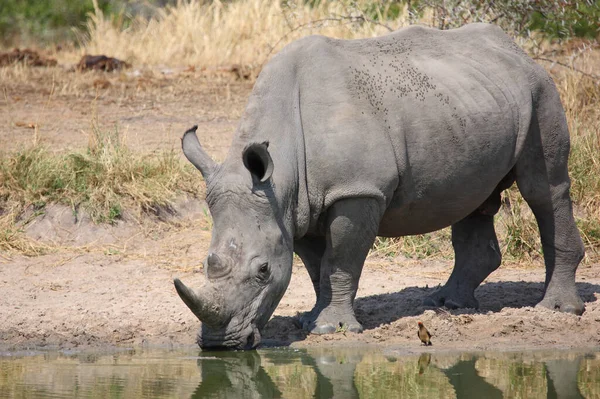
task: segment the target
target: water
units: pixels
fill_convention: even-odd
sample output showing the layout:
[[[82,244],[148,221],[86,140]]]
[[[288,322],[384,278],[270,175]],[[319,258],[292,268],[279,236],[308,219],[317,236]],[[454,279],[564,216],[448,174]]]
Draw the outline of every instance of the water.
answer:
[[[269,398],[274,397],[295,398],[523,398],[600,398],[600,353],[568,352],[536,352],[526,353],[504,352],[478,353],[427,353],[412,355],[395,355],[390,351],[386,353],[377,348],[321,348],[301,350],[272,348],[243,352],[201,352],[197,350],[168,350],[148,349],[95,352],[42,352],[0,353],[0,398],[21,398]]]

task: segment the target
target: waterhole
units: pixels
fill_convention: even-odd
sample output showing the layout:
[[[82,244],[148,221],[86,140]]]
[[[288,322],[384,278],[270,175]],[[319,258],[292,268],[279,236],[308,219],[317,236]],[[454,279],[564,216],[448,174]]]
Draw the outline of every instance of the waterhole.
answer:
[[[422,353],[404,353],[390,349],[372,348],[320,348],[307,349],[267,348],[254,351],[208,352],[192,349],[115,349],[100,351],[44,351],[0,352],[0,397],[17,398],[319,398],[600,398],[600,352],[554,351],[516,352],[445,353],[424,348]]]

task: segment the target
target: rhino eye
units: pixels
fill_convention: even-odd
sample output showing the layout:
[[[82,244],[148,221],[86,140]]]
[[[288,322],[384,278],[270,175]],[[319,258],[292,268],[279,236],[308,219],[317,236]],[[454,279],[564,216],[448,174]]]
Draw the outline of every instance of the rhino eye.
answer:
[[[258,277],[263,280],[265,280],[268,278],[269,274],[269,268],[268,263],[264,263],[260,266],[259,270]]]

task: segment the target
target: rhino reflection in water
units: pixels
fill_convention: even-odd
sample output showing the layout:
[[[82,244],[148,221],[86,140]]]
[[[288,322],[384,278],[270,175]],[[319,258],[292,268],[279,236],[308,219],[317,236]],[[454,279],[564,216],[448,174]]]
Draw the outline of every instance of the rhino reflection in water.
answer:
[[[546,266],[545,294],[539,305],[581,315],[585,307],[575,288],[575,271],[585,252],[573,217],[568,173],[569,133],[559,96],[550,76],[495,25],[475,24],[447,31],[412,26],[379,38],[347,41],[312,35],[287,46],[261,71],[225,161],[219,166],[203,151],[193,128],[183,136],[183,153],[202,172],[207,184],[206,199],[215,224],[206,264],[207,285],[196,291],[175,280],[178,293],[203,324],[197,340],[201,347],[254,348],[260,341],[260,333],[283,296],[291,277],[293,251],[298,254],[306,266],[316,292],[316,305],[299,320],[305,329],[315,334],[332,333],[342,323],[352,332],[363,331],[355,317],[353,306],[363,263],[377,235],[391,237],[425,233],[451,225],[456,265],[446,285],[426,299],[427,306],[478,307],[473,290],[500,265],[501,257],[492,219],[500,206],[500,193],[515,182],[538,221]]]
[[[196,398],[213,397],[275,398],[282,397],[346,398],[371,397],[433,397],[480,398],[540,397],[549,398],[583,398],[578,383],[582,356],[563,356],[552,354],[549,358],[532,361],[535,356],[526,354],[512,358],[507,353],[490,353],[490,362],[477,363],[487,355],[447,354],[440,355],[425,353],[418,358],[412,357],[389,358],[385,360],[383,355],[366,350],[360,351],[336,348],[317,348],[305,350],[270,350],[260,351],[214,352],[199,358],[198,363],[202,378],[192,397]]]
[[[247,351],[245,352],[221,352],[218,356],[210,358],[202,358],[198,359],[198,365],[201,370],[202,379],[191,398],[206,398],[210,397],[235,398],[281,398],[281,393],[261,365],[261,356],[255,351]]]
[[[340,355],[338,350],[317,350],[318,353],[308,353],[304,351],[284,351],[264,352],[260,355],[257,351],[231,352],[216,352],[213,356],[201,357],[198,362],[202,377],[202,381],[195,390],[193,398],[217,397],[232,398],[279,398],[285,396],[280,388],[292,389],[292,396],[300,394],[304,397],[329,398],[336,397],[352,399],[359,397],[354,382],[355,366],[363,359],[361,354]],[[295,366],[292,376],[285,375],[284,367],[289,364]],[[266,371],[262,356],[266,358],[274,373],[270,375]],[[298,385],[299,380],[309,384]],[[311,382],[310,374],[316,378]],[[341,357],[346,361],[340,362]]]
[[[584,397],[579,389],[578,380],[578,374],[580,370],[581,360],[581,356],[574,359],[554,359],[545,361],[546,373],[548,384],[548,389],[547,398],[552,399],[558,398],[583,399]]]

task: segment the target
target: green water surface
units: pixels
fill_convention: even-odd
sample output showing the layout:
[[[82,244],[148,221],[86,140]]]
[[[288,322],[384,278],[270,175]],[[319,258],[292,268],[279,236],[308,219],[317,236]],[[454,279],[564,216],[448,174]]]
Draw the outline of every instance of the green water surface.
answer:
[[[600,352],[535,352],[445,353],[429,352],[401,355],[394,351],[374,348],[321,348],[308,349],[272,348],[242,352],[203,352],[191,349],[179,350],[153,349],[115,350],[100,352],[79,352],[57,351],[0,353],[0,398],[305,398],[587,398],[600,398]]]

